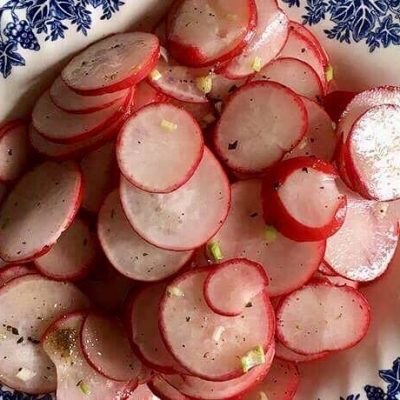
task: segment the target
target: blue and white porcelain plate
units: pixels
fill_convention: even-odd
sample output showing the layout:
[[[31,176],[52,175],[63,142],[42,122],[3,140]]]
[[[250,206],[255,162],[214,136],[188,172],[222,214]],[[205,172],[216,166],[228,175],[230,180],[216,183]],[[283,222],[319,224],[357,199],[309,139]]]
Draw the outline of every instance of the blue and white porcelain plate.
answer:
[[[26,115],[37,96],[58,72],[65,61],[76,51],[96,40],[111,33],[145,25],[155,20],[168,8],[172,0],[0,0],[0,121],[8,118]],[[330,55],[335,72],[337,88],[358,90],[384,84],[400,84],[400,0],[279,0],[291,18],[307,25],[320,39]],[[377,282],[362,289],[371,303],[373,320],[368,336],[363,342],[352,350],[336,354],[327,359],[301,366],[302,382],[295,400],[400,400],[400,250],[391,268],[386,275]],[[0,385],[0,400],[52,400],[51,395],[33,396],[17,393]]]

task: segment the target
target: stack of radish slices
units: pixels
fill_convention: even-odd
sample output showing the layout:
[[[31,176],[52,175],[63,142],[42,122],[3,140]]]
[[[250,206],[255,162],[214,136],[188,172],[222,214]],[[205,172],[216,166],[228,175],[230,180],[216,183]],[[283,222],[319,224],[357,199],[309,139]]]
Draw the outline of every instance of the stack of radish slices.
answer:
[[[359,286],[379,278],[388,268],[398,243],[400,183],[400,88],[382,87],[360,93],[330,92],[333,71],[326,53],[311,31],[289,20],[273,0],[180,0],[152,32],[119,33],[101,40],[74,57],[37,101],[29,121],[11,121],[0,126],[0,382],[30,395],[56,391],[58,400],[188,400],[292,400],[301,379],[297,364],[321,359],[356,345],[367,334],[371,312]]]

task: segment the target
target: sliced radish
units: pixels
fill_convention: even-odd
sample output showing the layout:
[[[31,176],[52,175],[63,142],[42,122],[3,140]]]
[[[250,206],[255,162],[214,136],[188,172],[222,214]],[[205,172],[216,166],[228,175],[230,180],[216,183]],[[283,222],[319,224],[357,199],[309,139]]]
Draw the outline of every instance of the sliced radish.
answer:
[[[161,46],[167,47],[167,22],[165,17],[163,17],[157,24],[153,30],[153,32],[158,38]]]
[[[5,199],[7,195],[9,190],[7,186],[4,184],[0,182],[0,206]]]
[[[203,139],[201,130],[194,118],[187,112],[169,103],[155,103],[142,108],[129,119],[121,131],[117,145],[117,158],[120,169],[125,178],[137,187],[146,191],[160,193],[168,193],[177,189],[187,182],[194,173],[202,158],[204,147]],[[152,157],[156,153],[156,158]]]
[[[83,189],[82,184],[82,176],[77,165],[71,162],[59,164],[51,162],[45,162],[26,174],[15,186],[0,209],[0,256],[4,261],[14,263],[33,259],[47,252],[72,222],[81,202]]]
[[[168,194],[154,194],[143,191],[129,184],[126,179],[122,179],[120,190],[122,205],[129,221],[138,234],[147,241],[161,248],[180,251],[197,248],[209,240],[218,230],[222,225],[227,216],[230,205],[230,186],[226,176],[220,164],[210,151],[206,147],[201,163],[193,176],[187,183],[177,190]]]
[[[152,103],[157,102],[167,101],[168,97],[152,87],[147,81],[141,81],[137,87],[135,92],[134,101],[134,106],[133,111],[135,112],[141,108],[147,105]]]
[[[280,360],[282,360],[297,363],[301,363],[314,361],[322,359],[328,356],[331,352],[324,352],[313,354],[306,355],[294,352],[294,351],[288,348],[278,341],[276,343],[276,357]]]
[[[237,182],[232,185],[232,205],[227,219],[222,227],[214,237],[210,240],[208,248],[214,243],[218,244],[224,260],[240,257],[244,257],[261,264],[265,269],[270,281],[267,290],[270,296],[274,297],[289,293],[305,284],[312,276],[317,269],[323,257],[325,250],[325,241],[303,243],[292,241],[270,227],[266,226],[262,216],[261,195],[261,180],[254,179]]]
[[[77,400],[128,399],[133,393],[138,384],[136,380],[125,382],[114,381],[106,378],[93,369],[87,362],[83,354],[80,342],[80,333],[85,317],[85,313],[73,313],[63,317],[51,325],[42,338],[42,345],[45,352],[54,364],[57,371],[57,400]]]
[[[319,272],[324,275],[331,276],[335,276],[336,274],[336,273],[326,262],[322,262],[318,268],[318,272]],[[341,226],[344,227],[344,226],[345,225]]]
[[[255,0],[233,0],[219,0],[213,3],[203,0],[182,0],[172,8],[168,17],[167,32],[168,48],[173,57],[185,65],[194,66],[206,66],[229,60],[240,53],[253,38],[257,22],[257,12]]]
[[[52,363],[40,346],[40,337],[52,321],[67,312],[88,307],[88,302],[85,296],[71,284],[52,281],[37,275],[27,275],[11,281],[0,289],[0,322],[2,339],[0,349],[1,362],[0,367],[1,382],[8,386],[26,393],[35,394],[53,392],[56,387],[56,372]],[[17,372],[26,371],[27,380],[21,379]]]
[[[188,262],[192,255],[193,251],[184,251],[180,252],[165,250],[161,249],[150,244],[141,238],[133,229],[127,220],[121,206],[118,191],[114,191],[107,198],[100,211],[98,221],[98,234],[101,245],[107,257],[113,266],[121,273],[129,278],[141,281],[156,281],[164,279],[176,273]]]
[[[13,181],[20,177],[28,165],[31,150],[27,133],[27,125],[25,122],[16,120],[4,125],[5,126],[0,127],[0,181],[5,182]]]
[[[65,83],[77,93],[85,95],[101,95],[118,91],[129,88],[143,80],[154,67],[158,61],[159,55],[159,42],[156,36],[149,33],[139,32],[122,33],[109,36],[93,44],[72,59],[69,63],[63,70],[61,76]]]
[[[216,74],[212,74],[212,88],[208,96],[212,99],[218,101],[224,101],[236,90],[247,82],[247,79],[243,79],[235,80],[224,77],[222,74]]]
[[[326,111],[330,116],[332,120],[337,124],[342,114],[345,110],[348,105],[351,101],[356,95],[356,92],[344,91],[335,91],[330,93],[329,93],[324,97],[323,102],[324,107]]]
[[[127,399],[128,400],[159,400],[158,397],[154,396],[153,392],[150,390],[147,384],[139,384],[139,385],[134,391]]]
[[[71,113],[82,114],[95,112],[110,107],[118,101],[127,97],[130,89],[121,90],[113,93],[96,96],[84,96],[77,93],[68,87],[61,77],[58,77],[53,83],[50,89],[50,97],[57,107],[67,112]]]
[[[0,288],[5,285],[7,284],[14,279],[27,275],[37,274],[37,270],[33,268],[23,265],[9,265],[11,266],[6,266],[1,268],[0,271]]]
[[[222,68],[224,75],[230,78],[236,79],[245,77],[254,74],[254,72],[265,66],[277,56],[284,46],[288,37],[289,27],[289,22],[287,16],[278,6],[276,0],[255,0],[257,11],[257,25],[254,37],[239,56],[230,61],[227,65]]]
[[[329,116],[319,104],[306,98],[302,98],[307,111],[309,124],[308,126],[308,130],[302,141],[292,150],[283,157],[285,159],[303,156],[314,156],[325,161],[329,162],[333,160],[337,143],[337,138],[332,121]]]
[[[56,280],[61,280],[72,281],[81,279],[87,275],[92,267],[96,257],[97,247],[97,243],[95,237],[91,232],[89,226],[81,218],[76,218],[71,225],[61,236],[57,242],[46,254],[35,259],[34,264],[42,274]]]
[[[170,283],[169,288],[161,303],[159,321],[161,332],[167,347],[180,364],[192,374],[207,380],[220,381],[232,379],[241,376],[244,372],[241,361],[248,351],[259,346],[267,351],[274,333],[274,313],[270,301],[264,292],[253,298],[250,305],[246,307],[241,315],[236,317],[227,317],[216,314],[208,306],[203,295],[204,283],[212,269],[208,268],[191,270]]]
[[[80,163],[85,183],[85,191],[81,206],[90,212],[97,213],[99,210],[107,194],[108,194],[115,183],[117,175],[114,173],[116,165],[115,148],[114,143],[110,142],[84,156]]]
[[[189,398],[182,394],[165,380],[160,376],[156,376],[151,379],[148,385],[153,393],[159,397],[164,400],[186,400]]]
[[[334,276],[325,275],[321,273],[318,272],[314,274],[314,279],[319,280],[321,280],[332,284],[336,286],[348,286],[354,288],[354,289],[358,289],[360,285],[359,282],[353,281],[343,277],[339,275],[332,275]]]
[[[217,152],[230,168],[238,172],[251,173],[262,172],[276,163],[283,157],[284,153],[292,149],[301,141],[307,130],[307,111],[300,97],[289,89],[275,82],[253,82],[241,88],[232,95],[223,111],[217,126],[214,139]],[[292,115],[289,120],[286,115]]]
[[[267,65],[251,79],[257,81],[275,81],[291,89],[298,94],[306,97],[314,101],[319,101],[323,96],[323,87],[317,74],[311,66],[305,62],[295,58],[291,58],[280,58]]]
[[[204,297],[209,307],[215,312],[221,315],[228,316],[235,316],[240,315],[253,298],[260,294],[268,285],[268,278],[265,271],[261,265],[246,259],[234,259],[225,262],[215,267],[206,279],[204,286]]]
[[[214,263],[209,259],[209,258],[206,253],[206,250],[204,246],[200,247],[201,248],[196,249],[190,261],[190,267],[192,268],[196,268],[208,266]]]
[[[370,309],[367,301],[360,292],[347,286],[338,287],[327,283],[314,283],[297,290],[286,297],[281,303],[277,311],[277,337],[284,345],[297,352],[304,354],[313,354],[328,351],[343,350],[354,346],[366,335],[370,321]]]
[[[292,240],[303,241],[324,240],[339,230],[344,221],[346,213],[346,195],[341,193],[337,183],[338,176],[334,167],[326,162],[310,157],[299,157],[287,160],[280,164],[273,174],[264,181],[263,192],[263,208],[265,221],[269,224],[274,225],[279,231]]]
[[[129,326],[136,352],[145,364],[157,371],[168,373],[182,372],[183,369],[172,356],[166,347],[162,339],[158,323],[158,312],[161,300],[167,287],[167,283],[158,283],[143,288],[133,296],[131,305]]]

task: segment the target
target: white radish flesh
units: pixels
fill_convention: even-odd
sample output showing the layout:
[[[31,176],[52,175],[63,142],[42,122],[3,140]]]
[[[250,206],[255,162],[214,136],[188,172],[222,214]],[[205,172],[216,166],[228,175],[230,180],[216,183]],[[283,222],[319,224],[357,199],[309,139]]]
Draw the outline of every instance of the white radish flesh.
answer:
[[[278,341],[276,343],[276,357],[280,360],[288,361],[289,362],[300,363],[316,361],[329,356],[330,352],[325,352],[313,354],[306,355],[294,352],[294,351],[286,347]]]

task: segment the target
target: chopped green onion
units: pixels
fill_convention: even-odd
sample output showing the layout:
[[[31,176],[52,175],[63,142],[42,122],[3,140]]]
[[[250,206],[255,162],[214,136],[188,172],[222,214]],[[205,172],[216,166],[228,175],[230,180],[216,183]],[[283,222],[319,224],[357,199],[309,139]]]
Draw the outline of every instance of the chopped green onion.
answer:
[[[161,123],[161,127],[171,132],[176,130],[177,129],[177,125],[176,124],[171,122],[164,119],[163,119]]]
[[[258,56],[254,58],[252,65],[252,69],[256,72],[260,72],[262,68],[262,59]]]
[[[180,289],[176,287],[168,287],[167,289],[167,293],[169,297],[184,297],[184,292]]]
[[[273,226],[271,225],[267,225],[265,228],[264,233],[264,237],[268,244],[269,243],[273,243],[277,238],[278,233],[277,229]]]
[[[83,394],[88,395],[91,393],[90,388],[87,383],[85,383],[82,379],[78,384],[78,385],[80,389]]]
[[[209,250],[212,256],[215,261],[219,261],[223,259],[223,255],[220,247],[218,243],[216,242],[211,242],[209,245]]]
[[[205,94],[207,94],[211,92],[213,83],[212,81],[212,77],[210,76],[204,76],[196,78],[196,84],[197,88]]]
[[[333,65],[329,65],[326,69],[325,74],[327,82],[329,82],[333,80],[334,76],[334,70],[332,66]]]
[[[37,375],[36,372],[34,372],[27,368],[20,368],[17,374],[16,375],[17,378],[25,382],[30,380],[36,376]]]
[[[261,391],[257,394],[259,395],[259,400],[269,400],[267,394],[265,392]]]
[[[150,77],[151,79],[155,81],[156,81],[162,78],[162,74],[156,69],[152,71],[151,70]]]
[[[222,326],[217,326],[214,331],[213,334],[213,339],[215,342],[219,342],[219,339],[220,341],[222,335],[225,330],[226,329]]]
[[[248,352],[241,358],[241,362],[242,368],[244,373],[246,373],[253,368],[259,365],[261,365],[265,363],[265,356],[264,351],[262,346],[258,345],[258,346]]]

